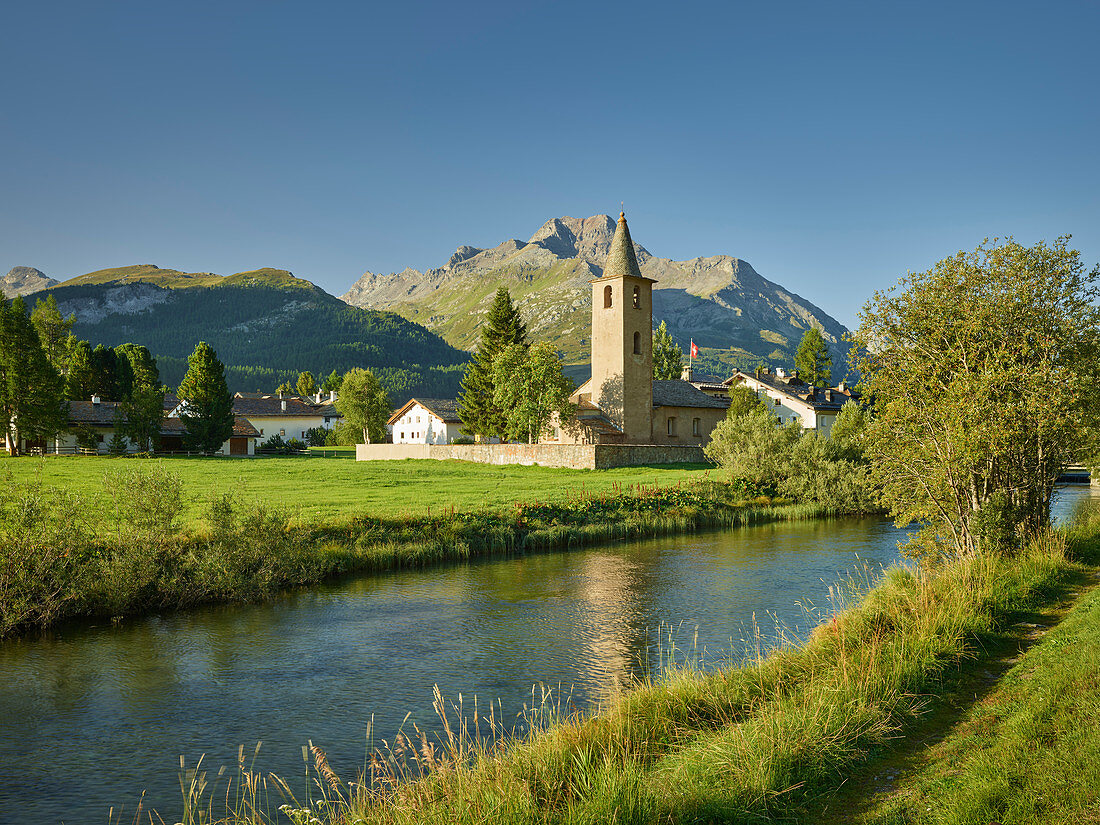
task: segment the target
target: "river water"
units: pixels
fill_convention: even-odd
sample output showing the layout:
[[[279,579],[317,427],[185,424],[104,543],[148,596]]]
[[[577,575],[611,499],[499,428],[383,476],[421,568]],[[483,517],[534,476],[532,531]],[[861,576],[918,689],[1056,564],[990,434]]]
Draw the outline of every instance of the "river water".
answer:
[[[544,684],[584,708],[617,684],[660,669],[672,638],[676,658],[715,663],[741,654],[757,635],[774,640],[778,626],[803,634],[831,610],[830,588],[848,574],[873,575],[898,559],[897,544],[903,533],[881,518],[770,524],[692,536],[624,543],[602,548],[496,560],[364,577],[286,596],[264,605],[213,608],[111,624],[69,626],[49,635],[0,643],[0,823],[106,822],[111,805],[130,822],[140,794],[170,822],[180,812],[179,757],[235,772],[239,745],[249,754],[262,741],[257,767],[296,779],[295,791],[304,788],[301,748],[308,739],[326,749],[336,773],[351,779],[364,762],[367,724],[373,716],[375,737],[391,739],[407,714],[422,727],[433,727],[432,689],[437,683],[446,697],[497,701],[504,718],[512,720],[531,702],[533,684]],[[1058,513],[1090,492],[1088,486],[1064,490]]]

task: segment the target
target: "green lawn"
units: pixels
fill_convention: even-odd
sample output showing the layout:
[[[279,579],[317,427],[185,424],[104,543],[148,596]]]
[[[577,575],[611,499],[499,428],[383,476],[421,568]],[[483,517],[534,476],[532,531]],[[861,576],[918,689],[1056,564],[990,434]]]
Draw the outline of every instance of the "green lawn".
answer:
[[[1043,636],[1041,642],[1026,653],[972,709],[963,721],[943,740],[922,753],[914,770],[902,772],[895,787],[880,796],[865,816],[848,820],[872,825],[983,825],[992,822],[1016,825],[1100,823],[1100,595],[1100,587],[1089,591],[1062,622]]]
[[[700,465],[625,468],[598,471],[514,466],[502,467],[464,462],[422,460],[363,462],[327,458],[287,458],[223,459],[155,458],[182,479],[188,500],[186,514],[189,521],[199,517],[213,493],[235,492],[244,498],[290,508],[308,520],[355,514],[423,516],[427,511],[453,507],[460,511],[505,507],[517,502],[561,500],[570,490],[593,492],[627,488],[637,484],[669,486],[688,479],[702,479],[708,468]],[[52,456],[11,458],[0,456],[0,478],[22,483],[39,477],[42,484],[78,491],[92,498],[101,495],[104,474],[144,465],[148,459],[99,457]]]

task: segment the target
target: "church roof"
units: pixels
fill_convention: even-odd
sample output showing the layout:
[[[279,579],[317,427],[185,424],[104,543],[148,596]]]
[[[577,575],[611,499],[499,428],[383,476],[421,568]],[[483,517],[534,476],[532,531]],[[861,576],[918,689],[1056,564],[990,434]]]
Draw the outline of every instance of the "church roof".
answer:
[[[621,211],[605,264],[602,278],[608,278],[626,276],[643,279],[625,217],[625,213]]]
[[[678,380],[653,380],[653,407],[667,406],[724,409],[729,406],[728,401],[715,398],[704,393],[687,381]]]

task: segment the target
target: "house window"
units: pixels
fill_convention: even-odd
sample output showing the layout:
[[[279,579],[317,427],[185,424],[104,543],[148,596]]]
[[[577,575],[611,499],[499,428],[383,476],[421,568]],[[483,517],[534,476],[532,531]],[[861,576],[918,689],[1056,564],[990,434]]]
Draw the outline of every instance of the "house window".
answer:
[[[676,437],[676,418],[671,416],[667,420],[667,433],[669,436]]]
[[[641,354],[641,336],[640,332],[635,331],[633,335],[633,354]]]
[[[608,284],[604,289],[604,308],[612,308],[612,287]]]
[[[701,418],[693,418],[692,427],[692,434],[697,437],[701,435]]]
[[[640,288],[637,286],[633,286],[633,309],[641,309],[640,294]]]
[[[285,429],[280,429],[279,435],[281,436],[285,436]]]
[[[405,433],[402,431],[400,434],[400,438],[403,439],[405,438]]]

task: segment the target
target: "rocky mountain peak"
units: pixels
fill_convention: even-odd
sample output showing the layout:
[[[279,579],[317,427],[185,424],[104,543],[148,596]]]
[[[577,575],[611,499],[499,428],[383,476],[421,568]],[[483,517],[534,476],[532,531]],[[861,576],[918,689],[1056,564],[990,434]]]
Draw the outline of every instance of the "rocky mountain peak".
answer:
[[[0,281],[0,288],[5,298],[12,298],[19,295],[28,295],[55,285],[58,281],[49,277],[36,268],[25,266],[15,266]]]

